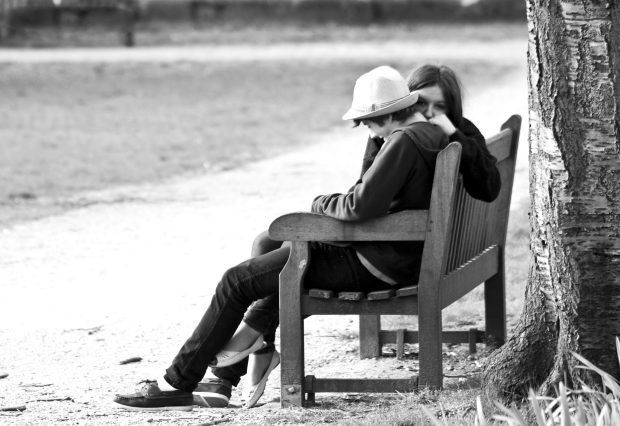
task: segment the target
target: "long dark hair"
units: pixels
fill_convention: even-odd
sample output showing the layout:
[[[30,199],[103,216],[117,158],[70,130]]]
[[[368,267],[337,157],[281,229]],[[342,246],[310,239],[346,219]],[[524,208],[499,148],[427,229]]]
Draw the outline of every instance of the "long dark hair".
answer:
[[[412,91],[436,85],[439,87],[443,94],[446,103],[447,111],[447,116],[457,128],[461,128],[463,123],[462,100],[462,94],[460,81],[453,70],[447,66],[426,64],[411,71],[408,78],[408,87]]]

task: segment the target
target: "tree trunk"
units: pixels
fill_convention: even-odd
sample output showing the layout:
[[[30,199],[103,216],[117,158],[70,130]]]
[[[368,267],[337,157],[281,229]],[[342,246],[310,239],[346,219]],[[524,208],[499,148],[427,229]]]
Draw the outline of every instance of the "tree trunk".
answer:
[[[620,112],[620,6],[618,2],[598,0],[528,0],[529,45],[528,49],[530,121],[529,125],[531,214],[530,219],[531,250],[530,269],[523,312],[516,328],[505,345],[491,356],[484,373],[485,388],[491,396],[520,397],[531,387],[546,391],[559,380],[574,379],[579,371],[570,367],[575,363],[569,352],[578,352],[616,377],[620,375],[613,337],[620,335],[620,143],[619,137]]]
[[[0,42],[5,41],[8,37],[10,33],[11,17],[11,6],[8,0],[0,0]]]

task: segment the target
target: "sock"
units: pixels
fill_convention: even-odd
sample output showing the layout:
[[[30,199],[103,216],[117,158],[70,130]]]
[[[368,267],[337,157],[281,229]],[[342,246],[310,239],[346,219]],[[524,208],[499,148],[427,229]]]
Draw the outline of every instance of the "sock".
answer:
[[[161,391],[173,391],[178,390],[168,383],[163,377],[158,378],[157,381],[158,386]]]

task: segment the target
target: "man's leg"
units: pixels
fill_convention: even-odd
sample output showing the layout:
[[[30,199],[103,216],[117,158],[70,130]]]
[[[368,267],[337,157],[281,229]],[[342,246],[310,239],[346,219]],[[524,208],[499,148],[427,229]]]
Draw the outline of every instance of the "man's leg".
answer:
[[[222,407],[228,405],[232,391],[232,387],[238,386],[241,377],[247,373],[249,359],[245,358],[237,363],[227,367],[217,367],[211,368],[211,375],[214,377],[207,377],[203,378],[194,392],[197,396],[194,401],[204,406],[213,407],[217,406]],[[259,369],[262,376],[271,359],[275,350],[275,333],[278,323],[276,319],[263,336],[266,346],[252,354],[252,356],[262,361],[264,358],[265,362],[252,363],[255,377]],[[254,239],[251,252],[251,257],[254,258],[278,249],[282,247],[282,242],[278,241],[274,241],[269,238],[267,231],[263,231]],[[276,312],[278,308],[277,301],[275,306],[268,301],[266,306],[271,306]],[[261,303],[263,299],[253,303],[250,309],[257,304]],[[260,381],[260,379],[253,381],[249,381],[252,383]],[[263,368],[262,363],[268,364]]]
[[[275,241],[269,238],[268,231],[264,231],[256,236],[253,242],[251,253],[251,257],[256,257],[278,249],[284,244],[280,241]]]
[[[248,307],[256,300],[278,293],[279,275],[288,258],[289,248],[282,248],[249,260],[227,271],[217,288],[209,307],[193,333],[183,346],[168,369],[164,378],[175,388],[191,392],[204,375],[209,364],[232,337]],[[266,329],[272,321],[271,317],[264,317],[249,325],[259,331]]]
[[[187,394],[191,399],[191,393],[204,375],[208,365],[231,338],[250,304],[255,301],[278,292],[278,276],[288,258],[289,248],[280,249],[247,261],[227,271],[218,285],[210,305],[196,328],[174,359],[171,366],[166,370],[165,381],[176,390],[169,392],[174,404],[183,405]],[[168,395],[158,387],[156,382],[150,382],[135,395],[117,395],[116,402],[129,408],[144,409],[167,409]],[[253,326],[266,330],[273,318],[269,318],[264,324],[256,323]]]

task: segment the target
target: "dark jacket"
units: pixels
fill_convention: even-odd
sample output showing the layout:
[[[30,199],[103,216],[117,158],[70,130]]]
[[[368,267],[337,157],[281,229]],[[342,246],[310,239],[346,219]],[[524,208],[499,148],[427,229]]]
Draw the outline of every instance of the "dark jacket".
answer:
[[[476,126],[470,121],[464,118],[462,129],[458,129],[449,139],[450,142],[457,141],[462,144],[462,149],[460,171],[463,177],[463,185],[468,194],[477,199],[488,202],[493,201],[499,194],[501,183],[499,172],[496,166],[497,161],[488,150],[485,139]],[[362,177],[369,168],[383,143],[381,138],[369,138],[367,144],[362,165]]]
[[[448,145],[448,139],[440,128],[426,122],[417,122],[408,127],[411,137],[399,130],[392,133],[380,150],[376,153],[372,162],[359,181],[345,194],[334,194],[318,196],[312,203],[312,212],[320,213],[345,221],[360,221],[407,209],[427,209],[429,205],[434,171],[437,154]],[[417,282],[422,252],[423,242],[354,242],[350,245],[378,270],[400,284],[412,284]]]

